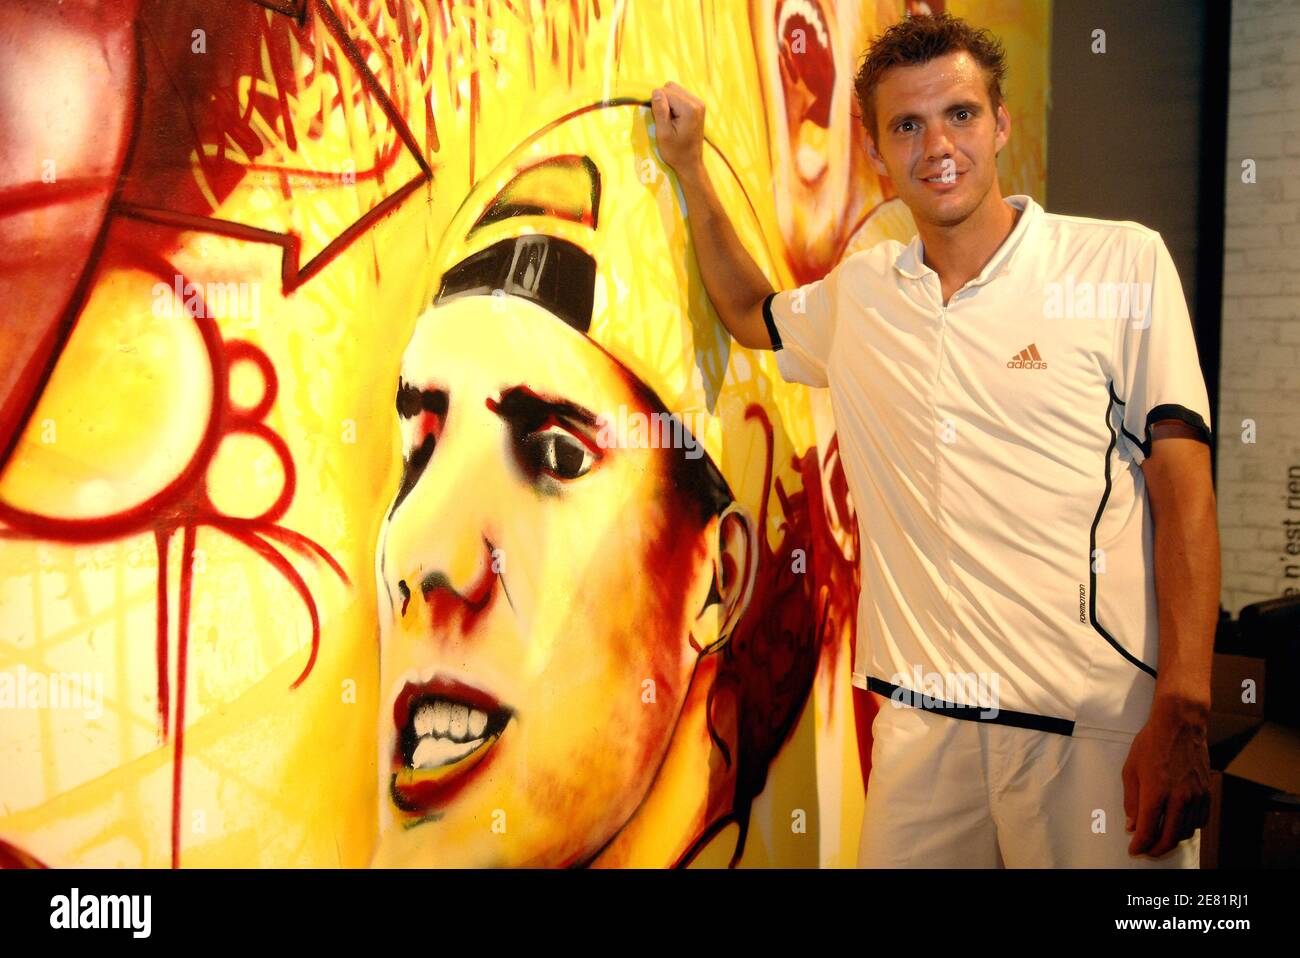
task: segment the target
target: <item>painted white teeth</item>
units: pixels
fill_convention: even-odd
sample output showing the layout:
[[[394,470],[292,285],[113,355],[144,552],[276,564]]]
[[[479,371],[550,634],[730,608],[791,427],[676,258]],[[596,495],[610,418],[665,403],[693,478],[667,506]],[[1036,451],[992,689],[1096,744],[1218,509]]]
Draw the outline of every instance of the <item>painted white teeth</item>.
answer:
[[[783,37],[788,23],[792,16],[798,14],[812,26],[818,43],[825,48],[829,48],[829,38],[823,21],[819,11],[807,0],[788,0],[781,8],[778,20],[777,33],[778,37]]]
[[[471,737],[476,738],[480,737],[484,731],[487,725],[488,717],[486,713],[476,709],[470,709],[468,719],[468,730]]]
[[[450,734],[453,739],[463,739],[468,729],[468,706],[461,704],[452,705],[451,711],[450,724]]]
[[[415,717],[415,729],[417,736],[424,736],[433,734],[435,725],[435,710],[433,706],[426,706],[419,709]]]
[[[424,768],[439,764],[437,760],[437,740],[431,737],[422,739],[418,744],[412,758],[412,766],[416,768]]]
[[[455,742],[445,738],[427,737],[421,739],[412,757],[412,766],[416,769],[429,769],[459,761],[483,745],[483,739],[476,739],[466,742]]]
[[[416,738],[435,737],[458,741],[479,738],[483,735],[489,723],[488,712],[448,700],[437,700],[426,703],[419,707],[414,716],[413,726]]]

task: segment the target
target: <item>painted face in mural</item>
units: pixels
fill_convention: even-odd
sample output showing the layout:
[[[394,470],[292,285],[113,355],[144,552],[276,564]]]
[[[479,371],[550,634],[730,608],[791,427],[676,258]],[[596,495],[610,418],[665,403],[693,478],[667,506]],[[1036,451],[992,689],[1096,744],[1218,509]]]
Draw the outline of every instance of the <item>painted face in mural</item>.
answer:
[[[881,173],[887,173],[915,219],[946,228],[962,222],[985,201],[997,180],[997,155],[1010,137],[1010,116],[1004,104],[993,110],[982,69],[967,51],[958,51],[915,66],[894,67],[885,72],[875,92],[879,141],[871,155]],[[948,168],[957,179],[952,182],[927,182],[927,178],[940,177]]]
[[[750,15],[767,106],[768,131],[777,186],[775,193],[779,222],[796,277],[802,282],[820,276],[837,261],[843,244],[860,217],[884,198],[879,178],[866,159],[864,134],[853,103],[854,64],[874,34],[900,15],[902,7],[894,0],[867,0],[834,3],[827,0],[751,0]]]
[[[399,404],[407,468],[384,534],[381,586],[393,604],[381,649],[381,843],[376,865],[564,865],[588,862],[632,818],[665,758],[700,654],[692,639],[716,631],[715,563],[744,561],[744,552],[718,554],[720,520],[683,479],[681,449],[601,447],[596,417],[619,409],[652,413],[651,398],[609,355],[542,305],[517,296],[467,296],[438,304],[423,315],[403,358]]]

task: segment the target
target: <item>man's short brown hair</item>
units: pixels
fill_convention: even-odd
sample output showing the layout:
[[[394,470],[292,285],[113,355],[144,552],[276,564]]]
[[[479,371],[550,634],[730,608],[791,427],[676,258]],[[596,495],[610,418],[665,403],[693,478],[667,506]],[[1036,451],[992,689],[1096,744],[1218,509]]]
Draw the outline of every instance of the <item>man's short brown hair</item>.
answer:
[[[885,71],[892,67],[924,64],[935,58],[959,51],[968,52],[985,73],[990,103],[995,112],[1004,99],[1001,87],[1006,75],[1005,51],[1000,41],[986,29],[976,29],[962,19],[944,14],[908,16],[891,26],[873,42],[864,57],[855,80],[855,92],[865,129],[878,144],[874,93]]]

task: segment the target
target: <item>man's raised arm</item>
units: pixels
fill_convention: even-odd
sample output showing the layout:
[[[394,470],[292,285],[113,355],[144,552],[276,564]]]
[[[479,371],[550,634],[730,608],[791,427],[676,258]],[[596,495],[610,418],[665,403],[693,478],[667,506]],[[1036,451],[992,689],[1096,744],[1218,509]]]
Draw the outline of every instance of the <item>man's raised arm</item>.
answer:
[[[677,175],[688,209],[687,218],[702,278],[711,301],[730,334],[743,346],[753,349],[773,348],[762,314],[763,299],[775,291],[741,243],[712,186],[702,158],[705,105],[682,86],[671,82],[653,91],[652,104],[659,152]]]

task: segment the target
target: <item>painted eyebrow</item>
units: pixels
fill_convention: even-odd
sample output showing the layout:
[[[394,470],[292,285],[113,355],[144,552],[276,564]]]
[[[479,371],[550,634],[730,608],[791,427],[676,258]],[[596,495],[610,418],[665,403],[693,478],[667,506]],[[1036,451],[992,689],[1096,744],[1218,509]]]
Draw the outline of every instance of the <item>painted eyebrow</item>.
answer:
[[[957,101],[946,107],[944,112],[949,113],[963,109],[973,113],[982,112],[983,107],[978,101]],[[888,123],[891,130],[903,122],[921,119],[920,115],[915,113],[895,115]]]
[[[397,411],[402,419],[410,419],[425,411],[443,415],[447,412],[448,398],[446,390],[431,388],[421,388],[400,379],[396,402]]]
[[[511,422],[543,422],[552,417],[573,420],[594,428],[598,425],[597,416],[585,407],[571,401],[556,397],[544,396],[523,385],[518,385],[503,391],[497,400],[487,399],[487,405],[494,413]]]
[[[598,426],[596,414],[576,403],[555,397],[542,396],[522,384],[503,391],[497,399],[487,398],[486,403],[488,408],[507,422],[515,433],[534,424],[542,425],[552,417],[580,422],[594,428]],[[448,393],[445,389],[430,387],[421,388],[399,379],[397,410],[402,419],[414,418],[424,411],[445,415],[448,408]],[[388,515],[392,516],[420,479],[434,452],[436,441],[432,433],[427,433],[404,459],[403,473],[397,495]]]
[[[598,426],[598,417],[584,406],[558,397],[544,396],[522,384],[503,391],[497,399],[487,399],[487,407],[504,419],[544,421],[550,416],[577,421],[594,428]],[[402,419],[414,418],[424,411],[445,415],[448,408],[448,394],[445,389],[427,387],[423,389],[401,379],[397,396],[397,410]]]

